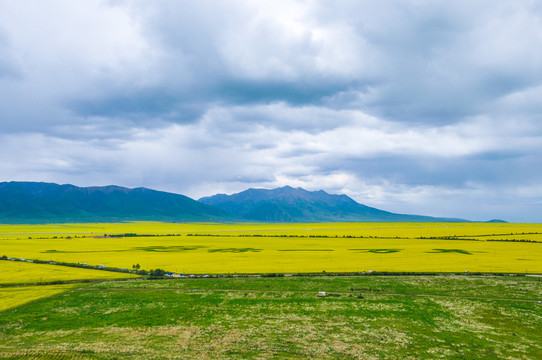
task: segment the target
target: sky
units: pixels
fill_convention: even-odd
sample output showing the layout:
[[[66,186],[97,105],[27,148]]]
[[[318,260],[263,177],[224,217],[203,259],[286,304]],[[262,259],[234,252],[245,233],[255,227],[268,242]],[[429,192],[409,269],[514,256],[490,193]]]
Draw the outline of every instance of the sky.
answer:
[[[468,0],[446,1],[402,0],[308,1],[174,0],[81,0],[0,0],[0,181],[40,181],[83,186],[117,185],[129,187],[147,187],[197,198],[218,193],[234,193],[250,188],[273,188],[287,185],[348,195],[360,203],[394,212],[482,220],[497,218],[517,222],[542,222],[542,2],[534,0]]]

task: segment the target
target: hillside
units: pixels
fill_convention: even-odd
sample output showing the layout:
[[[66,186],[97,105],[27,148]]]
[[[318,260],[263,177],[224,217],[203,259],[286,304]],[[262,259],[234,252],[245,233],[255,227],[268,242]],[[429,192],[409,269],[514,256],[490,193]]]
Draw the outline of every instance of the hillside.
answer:
[[[0,187],[0,223],[54,223],[140,221],[193,222],[216,221],[301,222],[332,222],[345,221],[376,222],[411,222],[466,221],[459,219],[436,218],[427,216],[396,214],[360,204],[345,195],[334,195],[321,191],[307,191],[301,188],[284,187],[270,190],[260,189],[251,189],[232,195],[220,194],[202,198],[198,201],[182,195],[143,188],[130,189],[118,186],[86,187],[34,182],[1,182]]]
[[[447,221],[466,221],[459,219],[436,218],[427,216],[396,214],[360,204],[345,195],[333,195],[321,190],[312,192],[299,188],[294,188],[287,186],[271,190],[259,189],[251,189],[231,195],[220,194],[199,199],[202,203],[219,208],[231,214],[250,221],[293,222],[324,222],[345,221],[398,222],[424,222]]]
[[[60,185],[49,183],[25,182],[1,182],[0,187],[0,223],[38,223],[93,222],[139,221],[223,221],[231,218],[221,210],[201,203],[182,195],[141,188],[132,189],[116,186],[90,187],[79,187],[71,185]]]

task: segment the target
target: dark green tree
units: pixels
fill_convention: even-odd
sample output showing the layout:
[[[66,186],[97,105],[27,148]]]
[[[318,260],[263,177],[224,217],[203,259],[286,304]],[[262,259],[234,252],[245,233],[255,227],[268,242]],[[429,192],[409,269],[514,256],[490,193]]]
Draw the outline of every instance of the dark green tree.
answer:
[[[162,269],[161,269],[150,270],[149,275],[152,277],[163,277],[165,275],[166,271]]]

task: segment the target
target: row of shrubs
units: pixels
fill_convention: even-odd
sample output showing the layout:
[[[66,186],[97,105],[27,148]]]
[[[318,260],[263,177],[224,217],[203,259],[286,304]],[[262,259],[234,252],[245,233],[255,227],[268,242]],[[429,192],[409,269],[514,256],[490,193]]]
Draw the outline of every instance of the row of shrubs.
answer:
[[[66,262],[50,261],[35,259],[29,260],[23,259],[11,258],[4,254],[0,259],[1,260],[23,261],[41,264],[45,264],[72,267],[107,271],[125,273],[132,273],[140,275],[147,275],[153,277],[163,277],[166,273],[166,271],[162,269],[154,269],[149,271],[141,269],[131,270],[124,268],[108,267],[103,265],[91,266],[85,263],[72,263]]]

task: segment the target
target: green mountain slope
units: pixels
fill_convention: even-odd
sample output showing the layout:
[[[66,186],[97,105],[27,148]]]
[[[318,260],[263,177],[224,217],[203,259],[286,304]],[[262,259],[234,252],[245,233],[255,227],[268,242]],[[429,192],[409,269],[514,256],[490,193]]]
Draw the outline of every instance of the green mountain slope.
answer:
[[[88,222],[139,221],[220,221],[229,220],[230,216],[221,210],[201,203],[182,195],[141,188],[130,189],[117,186],[91,187],[79,187],[71,185],[60,185],[49,183],[23,182],[2,182],[0,186],[0,223],[43,223]]]
[[[251,189],[231,195],[220,194],[199,199],[202,203],[219,208],[233,215],[238,216],[246,220],[257,221],[286,222],[318,222],[351,221],[390,222],[425,222],[448,221],[466,221],[461,219],[436,218],[427,216],[397,214],[362,205],[345,195],[331,195],[321,190],[312,192],[299,188],[294,188],[288,186],[271,190],[259,189]]]
[[[206,221],[310,222],[362,221],[381,222],[411,222],[466,221],[459,219],[436,218],[425,216],[396,214],[360,204],[345,195],[332,195],[322,191],[311,192],[300,188],[285,187],[271,190],[257,189],[250,189],[230,196],[221,194],[203,198],[197,201],[182,195],[141,188],[132,189],[116,186],[90,187],[82,187],[33,182],[1,182],[0,187],[0,223],[53,223],[86,222],[149,221],[191,221],[195,222]]]

